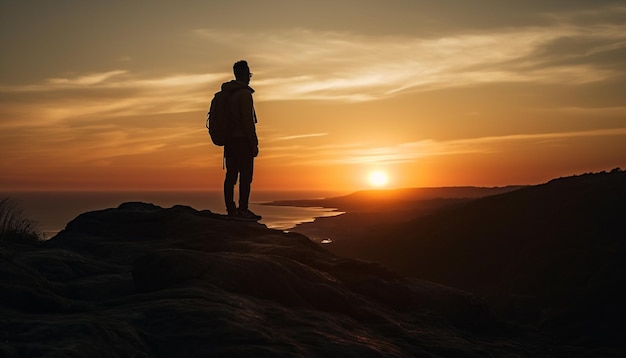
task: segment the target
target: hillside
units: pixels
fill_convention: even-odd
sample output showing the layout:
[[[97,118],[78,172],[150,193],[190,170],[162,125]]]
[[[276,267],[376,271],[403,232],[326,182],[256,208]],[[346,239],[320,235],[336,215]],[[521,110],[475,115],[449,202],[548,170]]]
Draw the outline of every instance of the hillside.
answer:
[[[208,356],[421,357],[549,356],[554,347],[536,335],[506,326],[493,316],[482,301],[462,291],[421,280],[404,278],[379,265],[334,256],[302,235],[271,230],[259,224],[228,221],[219,215],[181,206],[166,209],[144,203],[126,203],[117,208],[84,213],[70,222],[63,231],[49,241],[36,243],[16,240],[0,240],[0,357],[62,356],[89,357],[204,357]]]
[[[411,188],[384,190],[372,190],[360,191],[344,196],[321,199],[276,201],[268,204],[274,205],[305,206],[335,208],[346,213],[335,217],[318,218],[313,222],[298,225],[293,231],[306,235],[317,242],[330,238],[335,242],[327,248],[334,253],[343,256],[352,256],[353,247],[360,245],[362,236],[369,234],[378,227],[388,227],[409,221],[418,217],[430,214],[448,206],[455,205],[478,198],[517,190],[522,186],[508,186],[506,187],[449,187],[427,188]]]
[[[626,171],[614,170],[609,173],[588,174],[552,180],[548,183],[471,201],[402,224],[378,227],[369,234],[361,237],[360,244],[352,247],[351,256],[379,262],[403,273],[470,291],[487,299],[493,309],[504,317],[548,331],[571,343],[599,347],[615,346],[625,348],[626,330],[623,325],[626,316]]]
[[[459,187],[410,188],[383,190],[367,190],[359,191],[343,196],[320,199],[274,201],[268,204],[275,205],[310,206],[335,207],[343,211],[353,212],[380,212],[382,209],[396,211],[408,205],[412,205],[416,202],[444,199],[465,199],[478,198],[507,192],[519,189],[523,186],[491,187],[493,188],[483,187],[459,186]]]

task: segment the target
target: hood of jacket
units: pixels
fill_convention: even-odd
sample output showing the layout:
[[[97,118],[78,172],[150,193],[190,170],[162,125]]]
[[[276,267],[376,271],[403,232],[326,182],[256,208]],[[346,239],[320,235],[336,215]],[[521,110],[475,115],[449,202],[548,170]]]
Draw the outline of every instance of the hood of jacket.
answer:
[[[253,93],[256,91],[248,85],[242,83],[235,80],[231,80],[231,81],[223,83],[221,87],[222,91],[232,91],[230,92],[240,89],[245,88],[252,92]]]

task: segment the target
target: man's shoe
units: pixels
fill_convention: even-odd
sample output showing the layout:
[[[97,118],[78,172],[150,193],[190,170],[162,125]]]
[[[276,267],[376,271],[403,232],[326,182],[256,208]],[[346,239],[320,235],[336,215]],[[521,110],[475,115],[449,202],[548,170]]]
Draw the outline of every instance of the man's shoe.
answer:
[[[254,213],[248,209],[240,209],[237,213],[236,217],[239,219],[249,221],[257,221],[259,220],[263,217]]]
[[[236,208],[232,209],[227,209],[227,219],[236,219],[238,214],[238,209]]]

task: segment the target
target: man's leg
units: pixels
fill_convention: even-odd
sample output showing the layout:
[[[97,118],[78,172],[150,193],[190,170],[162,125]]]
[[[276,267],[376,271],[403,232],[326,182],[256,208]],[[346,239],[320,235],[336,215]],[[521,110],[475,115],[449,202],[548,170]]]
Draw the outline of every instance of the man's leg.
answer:
[[[253,178],[254,160],[254,155],[250,143],[246,141],[247,142],[242,143],[239,160],[239,171],[240,175],[239,180],[239,208],[237,216],[242,219],[252,221],[259,221],[262,217],[250,211],[248,207],[252,178]]]
[[[239,170],[239,163],[237,156],[227,150],[225,155],[226,167],[226,173],[224,183],[224,198],[227,211],[229,215],[234,215],[237,209],[234,200],[234,188],[236,184],[238,176]]]
[[[253,176],[254,162],[254,157],[250,155],[241,156],[240,161],[239,196],[239,209],[244,210],[248,209],[248,206],[251,188],[251,184]]]

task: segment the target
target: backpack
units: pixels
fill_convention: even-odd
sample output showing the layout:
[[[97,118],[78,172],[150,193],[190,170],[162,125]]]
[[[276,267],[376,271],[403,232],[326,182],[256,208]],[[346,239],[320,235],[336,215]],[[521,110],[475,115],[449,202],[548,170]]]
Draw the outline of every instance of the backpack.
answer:
[[[218,146],[224,146],[230,138],[234,129],[234,124],[231,120],[230,99],[233,93],[237,91],[229,91],[221,90],[215,94],[211,102],[210,108],[207,114],[206,126],[213,143]]]

